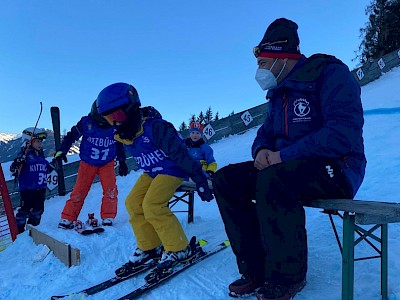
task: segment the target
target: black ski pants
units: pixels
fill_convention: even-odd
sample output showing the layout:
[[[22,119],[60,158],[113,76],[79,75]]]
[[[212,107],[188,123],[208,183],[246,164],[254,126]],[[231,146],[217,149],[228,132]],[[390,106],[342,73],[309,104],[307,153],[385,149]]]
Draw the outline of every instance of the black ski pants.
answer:
[[[44,204],[45,200],[46,188],[35,190],[26,190],[20,191],[21,202],[21,206],[18,211],[16,215],[16,221],[19,233],[24,232],[26,223],[36,226],[40,224],[41,218],[42,213],[43,215],[44,209]]]
[[[308,160],[295,160],[273,165],[260,171],[255,168],[253,161],[229,165],[216,172],[213,182],[215,197],[234,253],[237,259],[239,272],[256,278],[257,280],[278,283],[283,285],[296,283],[306,278],[307,268],[307,235],[305,227],[305,213],[302,203],[302,199],[331,198],[352,198],[351,188],[340,167],[336,163],[321,159],[310,159]]]

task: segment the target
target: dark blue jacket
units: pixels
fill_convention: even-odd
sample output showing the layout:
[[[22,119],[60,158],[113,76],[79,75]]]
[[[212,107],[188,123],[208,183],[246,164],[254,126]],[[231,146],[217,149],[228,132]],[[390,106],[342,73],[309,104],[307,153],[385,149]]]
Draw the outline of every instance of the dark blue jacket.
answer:
[[[114,135],[115,129],[111,126],[102,126],[100,125],[88,115],[81,118],[81,120],[74,126],[71,129],[64,138],[60,148],[56,151],[61,151],[66,154],[69,150],[73,143],[82,137],[82,140],[80,144],[80,156],[81,160],[93,166],[100,167],[105,165],[113,160],[117,157],[117,160],[121,161],[125,161],[126,157],[122,144],[114,139]]]
[[[284,80],[275,88],[268,91],[267,96],[267,110],[265,123],[260,127],[252,147],[252,154],[254,158],[260,149],[264,148],[274,151],[279,151],[283,162],[296,159],[313,158],[324,158],[338,162],[342,168],[352,188],[354,197],[364,178],[366,163],[362,133],[362,128],[364,123],[362,106],[360,96],[360,87],[346,65],[332,56],[317,55],[309,58],[303,56]]]
[[[29,190],[35,190],[42,189],[47,187],[47,174],[54,170],[49,165],[49,163],[46,159],[43,150],[38,151],[30,147],[25,154],[25,150],[21,151],[18,157],[26,156],[24,163],[22,165],[18,179],[18,186],[20,191]]]
[[[146,116],[143,120],[140,131],[136,134],[132,144],[125,144],[126,148],[135,159],[138,167],[144,170],[144,172],[153,178],[159,174],[164,174],[182,178],[191,177],[197,183],[206,181],[206,177],[202,171],[202,167],[200,163],[191,157],[184,143],[182,138],[178,133],[172,124],[162,119],[160,114],[152,107],[141,108],[142,114]]]

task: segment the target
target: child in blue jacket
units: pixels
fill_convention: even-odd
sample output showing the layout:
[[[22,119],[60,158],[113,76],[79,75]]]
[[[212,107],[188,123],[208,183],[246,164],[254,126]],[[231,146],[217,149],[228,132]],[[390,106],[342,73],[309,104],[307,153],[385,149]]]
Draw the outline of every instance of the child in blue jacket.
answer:
[[[200,163],[191,157],[180,136],[172,124],[164,120],[156,109],[150,106],[142,107],[137,91],[133,86],[125,83],[115,83],[103,89],[99,94],[96,100],[98,111],[116,130],[115,139],[124,143],[126,148],[134,158],[139,168],[143,169],[143,174],[139,177],[126,199],[125,204],[130,217],[130,221],[136,240],[137,248],[127,263],[116,271],[117,275],[122,275],[150,261],[159,259],[157,268],[163,270],[171,268],[180,262],[194,256],[196,251],[189,242],[179,221],[168,207],[168,202],[186,177],[191,177],[196,184],[198,194],[203,201],[211,201],[213,196]]]
[[[207,173],[208,177],[211,179],[217,168],[217,164],[213,155],[213,149],[202,139],[204,126],[199,122],[191,122],[189,132],[190,130],[190,136],[185,139],[185,143],[191,156],[202,164],[203,171]]]
[[[10,170],[15,177],[18,178],[18,183],[21,200],[21,205],[16,215],[18,233],[24,232],[26,223],[36,226],[40,223],[42,215],[44,211],[44,204],[47,185],[47,174],[55,169],[46,159],[43,150],[43,140],[47,138],[47,134],[44,129],[30,127],[23,131],[23,140],[28,140],[18,155],[10,166]]]

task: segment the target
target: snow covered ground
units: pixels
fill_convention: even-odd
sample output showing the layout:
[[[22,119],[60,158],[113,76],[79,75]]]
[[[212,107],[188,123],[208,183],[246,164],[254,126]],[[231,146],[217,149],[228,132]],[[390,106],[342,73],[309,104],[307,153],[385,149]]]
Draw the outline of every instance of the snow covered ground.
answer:
[[[128,220],[124,205],[124,199],[139,176],[141,172],[132,172],[127,176],[117,178],[119,193],[119,211],[113,227],[106,228],[106,232],[100,235],[82,236],[73,231],[57,229],[60,214],[69,195],[47,199],[42,221],[38,229],[81,250],[81,266],[68,268],[51,254],[41,262],[33,262],[44,246],[36,246],[26,232],[21,234],[13,244],[0,254],[0,299],[49,299],[51,295],[56,295],[76,291],[95,284],[112,277],[115,269],[125,262],[136,245]],[[374,82],[362,88],[365,113],[364,137],[368,162],[365,180],[355,199],[399,202],[400,162],[399,140],[400,116],[400,68],[397,68]],[[341,298],[341,257],[327,217],[316,209],[306,208],[309,245],[309,269],[307,277],[308,283],[302,292],[296,296],[296,300],[314,299],[337,300]],[[239,276],[232,250],[228,249],[191,268],[142,298],[155,300],[160,299],[199,299],[203,300],[230,299],[227,294],[227,285]],[[187,224],[187,213],[176,213],[189,237],[195,236],[208,240],[212,246],[227,238],[219,213],[216,202],[204,203],[196,195],[195,204],[195,220],[193,224]],[[219,167],[251,159],[250,148],[256,133],[256,127],[246,133],[224,139],[212,145]],[[355,299],[364,300],[380,300],[380,266],[379,259],[355,262]],[[389,229],[389,288],[390,300],[400,299],[400,224],[390,224]],[[87,299],[117,299],[141,284],[144,276],[138,276],[96,295]],[[96,183],[92,187],[81,213],[81,218],[86,219],[87,213],[92,212],[99,216],[101,193],[100,183]],[[356,257],[367,254],[373,254],[369,248],[359,245],[356,249]],[[7,171],[10,163],[4,163],[3,170]],[[340,228],[341,222],[337,222]]]

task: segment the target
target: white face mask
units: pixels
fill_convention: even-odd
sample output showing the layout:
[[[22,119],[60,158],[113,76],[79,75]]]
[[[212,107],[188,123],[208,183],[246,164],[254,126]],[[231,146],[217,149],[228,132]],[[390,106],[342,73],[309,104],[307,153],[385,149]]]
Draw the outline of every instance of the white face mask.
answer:
[[[277,61],[277,58],[269,69],[262,69],[258,68],[256,72],[255,78],[258,83],[263,90],[267,90],[273,88],[277,86],[277,80],[281,75],[286,66],[287,61],[286,60],[280,72],[276,78],[271,71]]]
[[[275,77],[271,71],[267,69],[262,69],[258,68],[256,72],[255,78],[258,83],[262,89],[263,90],[267,90],[273,88],[277,86],[277,81]]]

